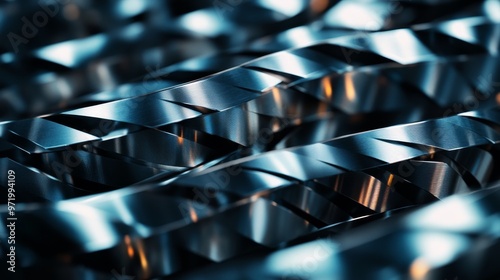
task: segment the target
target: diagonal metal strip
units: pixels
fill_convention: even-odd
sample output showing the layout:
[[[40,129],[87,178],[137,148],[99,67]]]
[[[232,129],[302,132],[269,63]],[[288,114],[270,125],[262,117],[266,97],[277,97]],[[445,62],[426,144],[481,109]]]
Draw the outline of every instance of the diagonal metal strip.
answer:
[[[290,267],[281,265],[283,259],[297,257],[302,245],[310,255],[311,240],[407,211],[411,212],[384,230],[372,229],[383,242],[375,244],[369,235],[359,233],[351,240],[343,234],[342,249],[332,248],[334,261],[351,264],[313,272],[309,277],[331,275],[342,269],[354,277],[367,275],[355,271],[353,261],[364,253],[374,256],[386,243],[390,248],[382,262],[404,270],[420,265],[439,274],[448,261],[461,271],[457,257],[472,247],[479,254],[495,252],[473,246],[477,240],[468,233],[452,227],[448,233],[429,222],[432,207],[445,216],[447,205],[457,203],[482,223],[499,209],[486,207],[498,200],[496,189],[442,203],[414,212],[413,207],[454,195],[491,187],[498,182],[498,158],[500,138],[500,113],[497,78],[500,20],[485,8],[497,7],[489,1],[472,4],[481,11],[442,13],[450,17],[439,21],[397,25],[388,30],[381,28],[361,34],[355,32],[357,22],[336,20],[328,17],[345,9],[362,8],[362,1],[326,3],[314,16],[327,12],[318,21],[324,26],[307,25],[249,45],[246,50],[270,54],[251,60],[240,59],[245,50],[224,53],[239,63],[213,70],[205,57],[191,61],[198,68],[189,73],[189,62],[156,71],[167,76],[165,82],[145,81],[146,89],[137,94],[124,94],[119,90],[85,96],[76,107],[29,119],[0,123],[0,180],[4,194],[7,170],[16,170],[20,194],[16,215],[22,222],[17,227],[18,253],[24,256],[18,264],[28,276],[44,270],[56,279],[74,275],[76,279],[109,277],[109,271],[122,267],[142,279],[167,276],[180,276],[189,269],[219,275],[212,267],[238,274],[219,262],[244,262],[237,265],[247,269],[256,264],[245,255],[260,255],[268,266],[255,275],[274,276],[289,273]],[[425,259],[428,247],[415,248],[399,262],[393,250],[397,244],[424,244],[433,238],[448,240],[452,257],[445,260]],[[305,44],[280,43],[291,31],[315,34]],[[85,64],[107,54],[94,49],[88,56],[65,67],[80,69]],[[32,51],[38,58],[60,64],[44,54],[55,45]],[[420,13],[429,5],[442,6],[432,4],[414,3],[404,7]],[[5,221],[8,213],[2,208],[0,237],[6,241]],[[190,28],[188,12],[176,21],[185,30]],[[498,248],[498,230],[491,226],[492,244]],[[301,5],[298,14],[313,10],[315,6]],[[387,2],[373,1],[374,8],[385,9]],[[474,213],[474,207],[483,207],[491,212]],[[191,13],[206,12],[207,3],[201,3],[202,8]],[[186,76],[182,79],[168,81],[170,75]],[[499,274],[494,267],[483,275]],[[261,8],[274,1],[258,1]],[[423,255],[425,263],[411,263]],[[2,242],[2,259],[8,247]],[[457,26],[470,33],[457,32]],[[223,35],[231,33],[221,26]],[[368,269],[377,272],[381,265]],[[408,275],[398,270],[393,275]],[[484,73],[492,74],[485,82]],[[346,30],[333,32],[340,26]]]

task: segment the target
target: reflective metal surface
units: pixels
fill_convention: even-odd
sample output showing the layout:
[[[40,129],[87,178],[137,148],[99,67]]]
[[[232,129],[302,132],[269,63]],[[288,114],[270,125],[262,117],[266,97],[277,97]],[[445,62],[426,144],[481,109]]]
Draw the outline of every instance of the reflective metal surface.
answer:
[[[16,216],[16,273],[2,269],[2,279],[109,279],[495,279],[500,277],[499,167],[500,129],[500,1],[415,0],[411,1],[352,0],[277,1],[118,1],[112,4],[56,0],[42,3],[13,1],[0,4],[7,41],[0,45],[0,118],[0,230],[2,263],[9,261],[9,217]],[[15,171],[15,215],[7,208],[10,170]],[[42,21],[41,11],[47,15],[47,23],[32,31],[25,20]]]

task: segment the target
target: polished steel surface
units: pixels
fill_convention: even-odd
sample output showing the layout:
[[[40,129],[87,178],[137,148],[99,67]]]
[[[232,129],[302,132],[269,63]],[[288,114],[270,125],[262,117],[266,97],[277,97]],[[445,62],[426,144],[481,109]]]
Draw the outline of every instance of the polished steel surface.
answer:
[[[0,44],[0,233],[0,260],[6,263],[9,250],[8,170],[15,170],[16,272],[1,270],[2,279],[94,279],[494,279],[500,277],[497,261],[500,257],[500,164],[500,1],[402,0],[346,0],[167,1],[123,0],[112,3],[55,0],[42,3],[13,1],[0,4],[5,24],[0,27],[9,39]],[[49,23],[26,40],[24,22],[42,9]]]

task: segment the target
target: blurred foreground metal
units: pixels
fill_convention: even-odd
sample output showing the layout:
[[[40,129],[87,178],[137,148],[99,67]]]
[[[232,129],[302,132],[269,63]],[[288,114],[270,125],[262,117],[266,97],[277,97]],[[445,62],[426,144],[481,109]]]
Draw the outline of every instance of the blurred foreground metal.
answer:
[[[12,226],[15,217],[15,274],[3,268],[6,277],[61,279],[154,279],[158,278],[271,279],[494,279],[499,277],[500,205],[499,187],[500,119],[500,1],[286,1],[227,1],[167,2],[123,0],[114,5],[73,2],[33,3],[22,8],[18,2],[2,4],[10,46],[3,45],[0,53],[2,122],[0,126],[0,229],[2,262],[12,261]],[[56,11],[36,35],[21,41],[24,25],[16,25],[26,11],[45,11]],[[15,212],[6,204],[14,196]],[[58,33],[56,26],[68,25],[65,32]]]

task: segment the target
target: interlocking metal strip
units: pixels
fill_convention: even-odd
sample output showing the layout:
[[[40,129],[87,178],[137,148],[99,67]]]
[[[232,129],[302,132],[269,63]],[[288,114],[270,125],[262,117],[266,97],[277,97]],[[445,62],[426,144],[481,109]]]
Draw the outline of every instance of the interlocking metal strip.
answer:
[[[349,279],[359,276],[351,265],[330,268],[324,263],[318,263],[319,269],[308,274],[287,270],[284,260],[302,258],[300,248],[314,247],[313,238],[324,238],[370,222],[412,210],[414,206],[430,203],[449,196],[488,188],[498,183],[498,151],[500,118],[497,76],[499,40],[499,4],[494,1],[479,1],[466,11],[446,3],[399,3],[405,13],[413,12],[422,14],[429,5],[435,7],[442,20],[431,22],[392,20],[390,14],[368,13],[388,23],[375,28],[375,32],[356,32],[359,22],[337,16],[347,10],[366,9],[361,2],[323,3],[324,16],[311,24],[281,33],[269,40],[260,39],[247,47],[247,59],[237,59],[246,53],[241,50],[193,60],[158,70],[149,77],[178,76],[188,79],[218,71],[223,71],[178,85],[179,81],[143,80],[144,91],[130,93],[131,85],[126,84],[112,91],[84,95],[70,108],[52,114],[0,123],[0,182],[5,183],[7,170],[15,170],[17,175],[16,200],[23,203],[17,208],[17,242],[21,275],[28,278],[43,273],[54,279],[108,279],[121,270],[141,279],[167,276],[198,277],[204,273],[223,277],[225,272],[252,279],[260,276],[313,278],[342,273]],[[369,234],[359,234],[350,242],[347,232],[337,241],[351,251],[333,250],[350,263],[365,252],[372,254],[385,246],[414,243],[422,247],[438,228],[425,222],[431,210],[409,213],[383,232],[389,241],[374,243]],[[412,267],[420,268],[429,277],[441,277],[443,267],[456,260],[455,255],[442,257],[417,250],[402,254],[406,257],[403,265],[392,252],[383,254],[385,262],[361,265],[376,278],[386,277],[383,263],[398,268],[391,276],[415,276]],[[493,226],[491,247],[481,247],[466,240],[468,231],[457,231],[438,238],[450,239],[446,252],[472,250],[478,254],[496,256],[497,232]],[[477,274],[479,264],[471,264],[469,270],[455,268],[460,277],[491,276],[499,273],[488,263],[488,270]],[[212,69],[209,62],[232,58],[231,63],[245,61],[271,51],[275,52],[224,70],[228,64],[216,64]],[[486,198],[470,205],[484,205],[497,201],[496,191],[484,190]],[[257,265],[259,273],[248,275],[255,262],[247,254],[259,256],[267,266]],[[473,212],[467,222],[482,221],[490,216]],[[315,34],[297,43],[290,39],[291,34]],[[406,220],[419,225],[403,235],[398,230],[407,230]],[[446,216],[448,202],[433,206]],[[235,263],[242,271],[235,271],[218,262]],[[388,3],[374,0],[370,5],[387,9]],[[480,194],[458,200],[471,202]],[[8,236],[2,224],[2,241]],[[2,222],[6,221],[7,212],[2,209]],[[2,257],[6,255],[6,244],[2,243]]]

